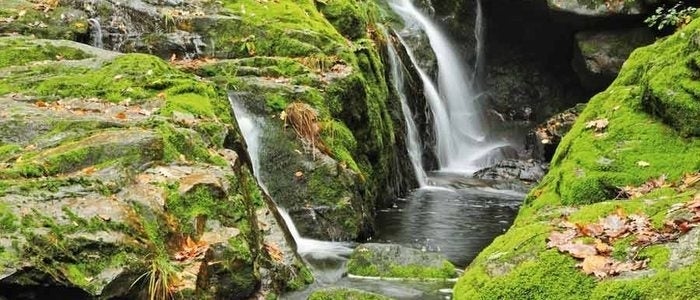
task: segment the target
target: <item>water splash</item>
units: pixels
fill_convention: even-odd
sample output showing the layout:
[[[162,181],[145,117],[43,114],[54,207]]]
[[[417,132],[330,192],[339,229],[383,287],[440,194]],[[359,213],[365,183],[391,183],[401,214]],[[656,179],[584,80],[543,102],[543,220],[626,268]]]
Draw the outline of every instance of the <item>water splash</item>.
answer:
[[[103,39],[102,28],[98,19],[94,18],[91,18],[87,20],[90,27],[91,33],[90,35],[92,40],[91,45],[97,48],[103,49],[104,48]]]

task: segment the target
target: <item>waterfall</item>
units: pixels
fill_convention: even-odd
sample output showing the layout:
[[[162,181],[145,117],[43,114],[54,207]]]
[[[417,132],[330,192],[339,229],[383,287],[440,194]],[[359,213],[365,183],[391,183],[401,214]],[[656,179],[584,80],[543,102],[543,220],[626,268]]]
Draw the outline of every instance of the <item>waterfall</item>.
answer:
[[[104,48],[102,30],[101,26],[98,20],[94,18],[90,18],[89,20],[88,18],[88,23],[90,26],[92,43],[91,43],[94,47],[102,49]]]
[[[436,151],[441,171],[465,173],[471,173],[502,157],[498,150],[509,143],[488,141],[486,129],[477,99],[478,95],[474,91],[475,85],[472,77],[476,74],[464,65],[456,50],[457,49],[433,22],[419,11],[409,0],[390,0],[390,6],[404,21],[407,28],[418,28],[425,32],[437,59],[438,67],[438,78],[436,83],[418,65],[409,45],[399,36],[399,41],[404,45],[411,60],[423,81],[424,93],[433,115],[434,127],[437,139]],[[477,48],[483,48],[481,38],[483,32],[481,12],[477,12]],[[483,62],[483,53],[477,53],[479,63]]]
[[[314,262],[323,261],[339,261],[342,265],[353,250],[348,243],[321,241],[302,237],[299,232],[288,213],[283,207],[276,207],[279,212],[297,247],[297,253],[311,266],[316,278],[321,281],[335,281],[343,275],[333,272],[329,272],[315,265]],[[232,108],[240,130],[246,142],[248,154],[252,164],[254,176],[265,193],[269,194],[266,186],[260,175],[260,152],[263,133],[264,119],[256,116],[248,111],[238,98],[234,92],[229,95],[229,103]]]
[[[422,164],[422,151],[421,147],[420,136],[413,118],[413,114],[408,105],[408,100],[406,97],[406,92],[404,67],[398,55],[397,51],[392,43],[388,43],[388,47],[389,65],[391,69],[391,78],[395,89],[401,103],[401,107],[406,125],[406,134],[409,158],[410,158],[419,187],[423,187],[427,185],[426,174]]]

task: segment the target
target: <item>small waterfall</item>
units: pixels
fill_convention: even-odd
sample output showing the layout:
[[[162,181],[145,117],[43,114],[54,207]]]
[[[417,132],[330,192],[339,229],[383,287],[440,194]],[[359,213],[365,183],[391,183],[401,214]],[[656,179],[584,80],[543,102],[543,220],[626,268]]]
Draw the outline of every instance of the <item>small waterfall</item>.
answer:
[[[324,282],[336,282],[342,275],[342,268],[328,268],[329,261],[339,265],[343,265],[352,251],[351,245],[346,243],[322,241],[305,238],[301,236],[287,211],[281,207],[276,207],[297,246],[297,252],[311,267],[317,280]],[[248,111],[242,103],[240,103],[235,94],[229,94],[229,101],[242,134],[246,142],[248,154],[253,165],[253,171],[256,179],[263,190],[269,194],[263,180],[260,176],[260,154],[264,122],[264,119],[256,116]]]
[[[91,18],[87,20],[90,27],[91,35],[90,35],[92,40],[91,45],[97,48],[104,49],[102,30],[99,20],[95,18]]]
[[[388,47],[389,65],[391,69],[391,77],[393,84],[401,103],[401,107],[406,125],[406,134],[409,158],[410,158],[419,187],[427,186],[427,176],[422,164],[422,152],[419,132],[413,118],[413,114],[410,109],[406,96],[406,92],[404,67],[398,55],[397,51],[392,43],[388,43]]]
[[[499,156],[500,154],[491,153],[491,149],[498,149],[509,144],[505,142],[494,142],[487,139],[487,133],[477,99],[478,95],[474,92],[475,84],[473,80],[474,72],[464,65],[456,50],[457,49],[433,22],[419,11],[409,0],[390,0],[390,6],[403,19],[407,27],[413,29],[418,28],[423,30],[427,36],[438,62],[438,79],[436,83],[420,68],[409,46],[399,37],[400,42],[404,45],[423,82],[425,96],[433,115],[434,125],[437,141],[436,150],[441,170],[450,172],[471,173],[481,168],[488,166],[488,161],[494,160],[494,155]],[[483,48],[483,30],[480,3],[477,18],[478,48]],[[477,50],[477,60],[481,65],[483,61],[483,50]]]

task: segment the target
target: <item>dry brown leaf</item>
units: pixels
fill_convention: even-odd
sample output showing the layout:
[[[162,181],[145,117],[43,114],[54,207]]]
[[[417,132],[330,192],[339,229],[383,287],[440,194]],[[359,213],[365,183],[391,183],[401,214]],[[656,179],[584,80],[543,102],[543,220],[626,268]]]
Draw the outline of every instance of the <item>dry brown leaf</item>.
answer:
[[[270,256],[270,258],[279,263],[283,262],[284,258],[284,254],[283,253],[276,244],[272,243],[266,243],[265,242],[264,247],[266,251]]]
[[[47,106],[46,102],[42,101],[43,100],[39,100],[35,102],[35,106],[40,107],[47,107]]]
[[[97,169],[93,166],[89,166],[91,167],[87,167],[82,170],[83,173],[87,175],[89,175],[93,174],[96,170]]]
[[[626,233],[628,229],[626,224],[626,220],[617,215],[611,215],[600,221],[602,225],[606,234],[611,238],[615,238],[619,237],[625,233]]]
[[[608,254],[612,252],[613,251],[613,247],[608,244],[603,242],[600,240],[596,240],[595,247],[599,254]]]
[[[590,256],[598,254],[596,248],[594,245],[584,244],[579,242],[577,243],[572,243],[561,245],[557,247],[560,251],[570,253],[572,257],[579,258],[584,258]]]
[[[547,247],[551,248],[570,243],[573,238],[576,237],[577,234],[575,230],[567,230],[563,232],[555,232],[557,231],[552,232],[548,238]]]
[[[582,268],[583,272],[589,275],[592,274],[600,278],[605,278],[611,273],[614,261],[610,258],[605,256],[596,255],[592,255],[584,258],[583,262],[578,265]]]
[[[183,242],[181,246],[181,251],[176,252],[173,258],[179,261],[183,261],[197,258],[204,255],[204,254],[208,248],[208,244],[202,240],[194,242],[189,235]]]
[[[120,112],[116,114],[115,117],[117,119],[123,120],[127,119],[127,115],[123,112]]]
[[[587,122],[586,125],[586,129],[594,128],[594,130],[600,132],[604,130],[609,124],[609,122],[607,119],[603,118],[604,119],[599,119]]]

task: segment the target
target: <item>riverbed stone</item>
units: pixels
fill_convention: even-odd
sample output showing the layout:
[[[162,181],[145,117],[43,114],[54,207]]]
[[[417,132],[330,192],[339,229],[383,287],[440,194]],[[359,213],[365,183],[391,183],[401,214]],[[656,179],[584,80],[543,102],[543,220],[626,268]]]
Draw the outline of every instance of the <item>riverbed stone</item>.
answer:
[[[442,254],[434,252],[428,252],[417,249],[410,248],[395,244],[386,244],[370,243],[368,244],[362,244],[355,248],[348,263],[348,272],[353,275],[376,277],[403,278],[420,280],[421,279],[448,279],[456,276],[456,271],[454,266]]]

